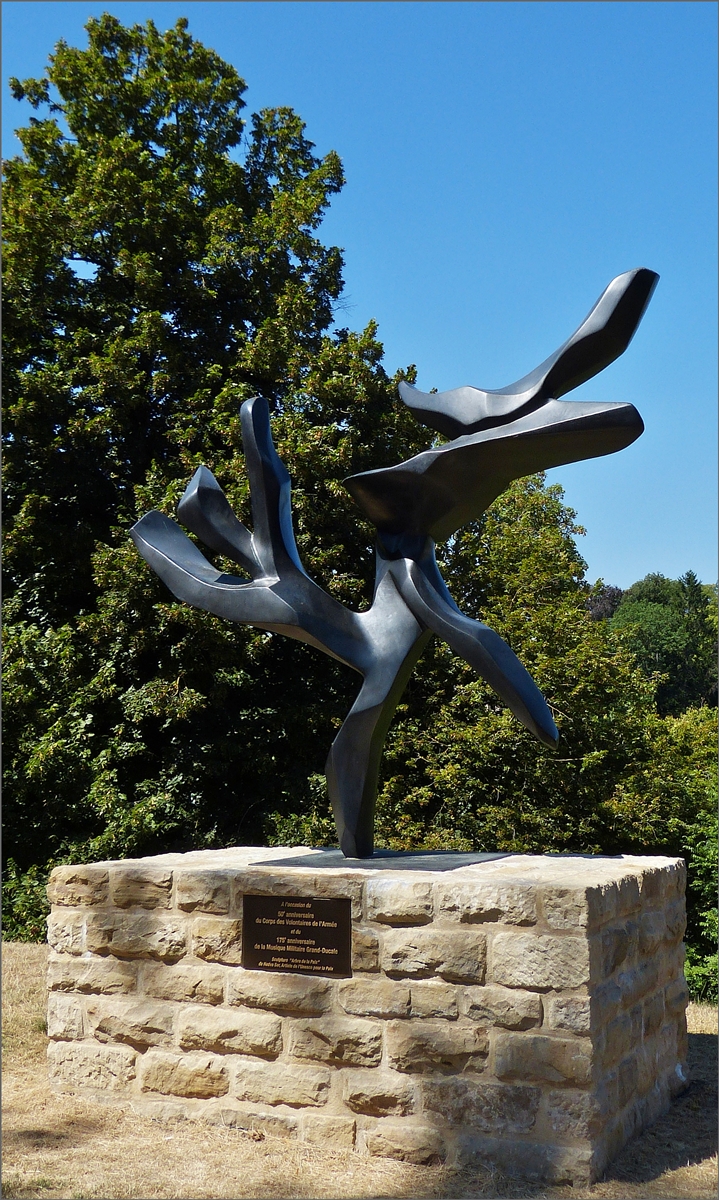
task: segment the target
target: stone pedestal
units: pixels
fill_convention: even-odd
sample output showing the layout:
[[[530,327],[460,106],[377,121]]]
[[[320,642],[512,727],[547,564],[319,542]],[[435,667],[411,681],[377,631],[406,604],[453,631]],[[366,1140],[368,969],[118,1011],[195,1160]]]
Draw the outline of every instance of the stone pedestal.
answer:
[[[595,1179],[625,1142],[659,1115],[685,1083],[687,993],[683,976],[684,870],[682,860],[644,857],[514,856],[443,871],[340,866],[292,866],[308,849],[236,848],[55,869],[50,881],[49,1058],[51,1077],[57,1087],[163,1118],[196,1118],[417,1163],[477,1161],[532,1180],[582,1182]],[[352,918],[352,977],[342,978],[245,969],[240,965],[243,894],[248,894],[350,899]]]

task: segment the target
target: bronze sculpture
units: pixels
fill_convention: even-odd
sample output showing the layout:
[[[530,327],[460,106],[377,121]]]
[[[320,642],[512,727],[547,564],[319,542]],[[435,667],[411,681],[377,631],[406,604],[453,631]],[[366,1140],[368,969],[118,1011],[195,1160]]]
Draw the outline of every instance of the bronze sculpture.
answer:
[[[178,519],[212,549],[240,563],[252,582],[217,571],[170,517],[151,511],[130,532],[139,552],[178,598],[215,614],[307,642],[361,673],[364,685],[331,748],[325,771],[342,854],[363,859],[373,854],[373,821],[380,759],[387,729],[408,677],[432,633],[439,635],[483,676],[520,721],[543,743],[556,747],[558,734],[546,701],[509,646],[487,626],[463,615],[450,596],[435,561],[434,544],[481,514],[513,479],[547,468],[611,453],[632,443],[644,429],[634,405],[563,401],[559,398],[600,371],[624,352],[641,319],[659,276],[639,268],[614,278],[572,338],[532,373],[511,386],[494,392],[468,387],[429,395],[401,383],[400,396],[421,422],[452,439],[395,466],[350,476],[345,485],[377,529],[375,594],[371,608],[357,614],[336,601],[307,575],[299,558],[292,529],[289,475],[276,453],[271,436],[268,405],[260,396],[243,403],[241,411],[243,441],[251,489],[253,534],[238,520],[210,471],[200,466],[178,505]]]

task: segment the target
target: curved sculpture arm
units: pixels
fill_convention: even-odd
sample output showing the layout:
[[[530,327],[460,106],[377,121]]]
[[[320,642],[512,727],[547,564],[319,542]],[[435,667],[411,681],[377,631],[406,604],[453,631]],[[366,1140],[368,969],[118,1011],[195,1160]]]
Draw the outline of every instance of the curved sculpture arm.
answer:
[[[266,399],[258,396],[244,403],[241,408],[241,420],[245,458],[250,484],[254,532],[252,538],[254,550],[265,574],[279,578],[294,570],[308,578],[297,551],[293,530],[291,510],[291,482],[289,473],[276,452],[271,433],[269,409]]]
[[[644,267],[620,274],[611,281],[579,327],[563,345],[532,372],[506,390],[514,394],[528,393],[535,400],[558,399],[599,373],[625,352],[646,310],[659,278],[658,274]]]
[[[205,466],[200,466],[190,482],[178,504],[177,515],[183,525],[194,533],[211,549],[239,563],[255,579],[263,575],[263,569],[255,550],[252,535],[234,513],[225,495],[212,473]]]
[[[526,728],[545,745],[556,748],[559,735],[547,704],[537,686],[506,642],[487,626],[464,615],[435,591],[416,562],[407,559],[391,562],[388,568],[406,605],[424,626],[440,636],[484,678]]]
[[[601,371],[625,351],[641,320],[659,278],[655,272],[641,268],[620,274],[611,281],[581,325],[559,349],[525,377],[501,389],[491,391],[468,386],[434,394],[424,393],[404,382],[399,383],[399,394],[418,420],[452,439],[506,423],[539,407],[550,399],[558,399]]]
[[[270,629],[298,625],[298,617],[293,608],[274,592],[268,582],[248,583],[242,579],[219,572],[200,552],[174,521],[154,510],[141,519],[130,531],[130,535],[142,556],[178,599],[235,622],[243,622]]]

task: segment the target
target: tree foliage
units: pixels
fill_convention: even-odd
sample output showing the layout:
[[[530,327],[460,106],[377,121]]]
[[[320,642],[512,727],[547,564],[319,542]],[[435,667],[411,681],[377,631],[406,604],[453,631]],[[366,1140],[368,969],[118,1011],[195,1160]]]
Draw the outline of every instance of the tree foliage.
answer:
[[[395,397],[398,378],[414,379],[412,367],[388,377],[374,325],[359,334],[332,328],[333,306],[342,291],[342,254],[316,236],[324,211],[343,179],[337,154],[318,157],[297,114],[270,108],[244,121],[243,82],[232,67],[191,37],[184,20],[162,35],[151,23],[127,28],[108,15],[89,22],[87,50],[58,45],[44,77],[11,84],[39,113],[20,134],[24,154],[5,164],[5,775],[6,935],[36,938],[42,926],[43,882],[49,864],[245,842],[335,840],[321,773],[329,745],[359,687],[358,676],[307,646],[227,622],[175,602],[129,543],[127,528],[150,507],[172,514],[185,484],[200,462],[210,466],[242,520],[251,522],[239,417],[240,402],[259,391],[271,401],[274,442],[291,475],[297,545],[309,574],[350,607],[370,603],[373,578],[373,535],[340,482],[348,474],[397,462],[427,446],[427,435]],[[644,655],[641,613],[662,609],[664,647],[673,648],[677,615],[702,638],[711,619],[689,575],[666,592],[627,592],[610,620],[602,620],[575,541],[581,532],[559,489],[538,476],[517,482],[483,517],[440,548],[441,568],[462,610],[486,621],[509,641],[547,696],[562,738],[556,755],[535,743],[476,676],[441,643],[431,643],[413,676],[389,735],[377,821],[380,844],[396,846],[691,853],[702,905],[712,774],[706,750],[713,715],[705,708],[663,718],[654,699],[672,663]]]
[[[49,112],[18,132],[25,154],[7,163],[5,185],[5,273],[6,589],[21,596],[21,609],[58,622],[75,615],[93,593],[91,554],[135,514],[135,487],[152,471],[166,478],[186,469],[186,456],[223,454],[223,437],[204,421],[208,408],[219,402],[233,416],[242,390],[277,396],[303,354],[317,350],[341,287],[341,253],[313,236],[328,202],[344,181],[336,153],[318,159],[299,119],[290,109],[267,110],[252,117],[250,131],[243,130],[244,83],[231,66],[190,37],[185,19],[162,36],[152,24],[126,29],[111,15],[88,23],[89,49],[79,50],[59,42],[44,79],[11,80],[13,95]]]
[[[691,705],[717,704],[717,616],[716,589],[702,585],[692,570],[674,581],[658,573],[648,575],[625,591],[610,616],[614,628],[623,630],[638,662],[647,675],[655,673],[664,676],[657,689],[657,705],[662,714],[677,715]]]

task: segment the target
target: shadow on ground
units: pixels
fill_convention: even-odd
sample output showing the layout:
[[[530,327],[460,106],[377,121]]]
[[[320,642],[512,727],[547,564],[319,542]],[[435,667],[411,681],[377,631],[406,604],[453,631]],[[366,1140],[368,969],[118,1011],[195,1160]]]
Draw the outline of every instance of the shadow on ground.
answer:
[[[104,1130],[103,1118],[96,1119],[71,1117],[63,1122],[53,1118],[51,1127],[39,1123],[19,1128],[10,1127],[10,1121],[4,1122],[3,1143],[7,1151],[24,1152],[62,1149],[66,1147],[76,1147],[84,1141],[92,1140]]]

